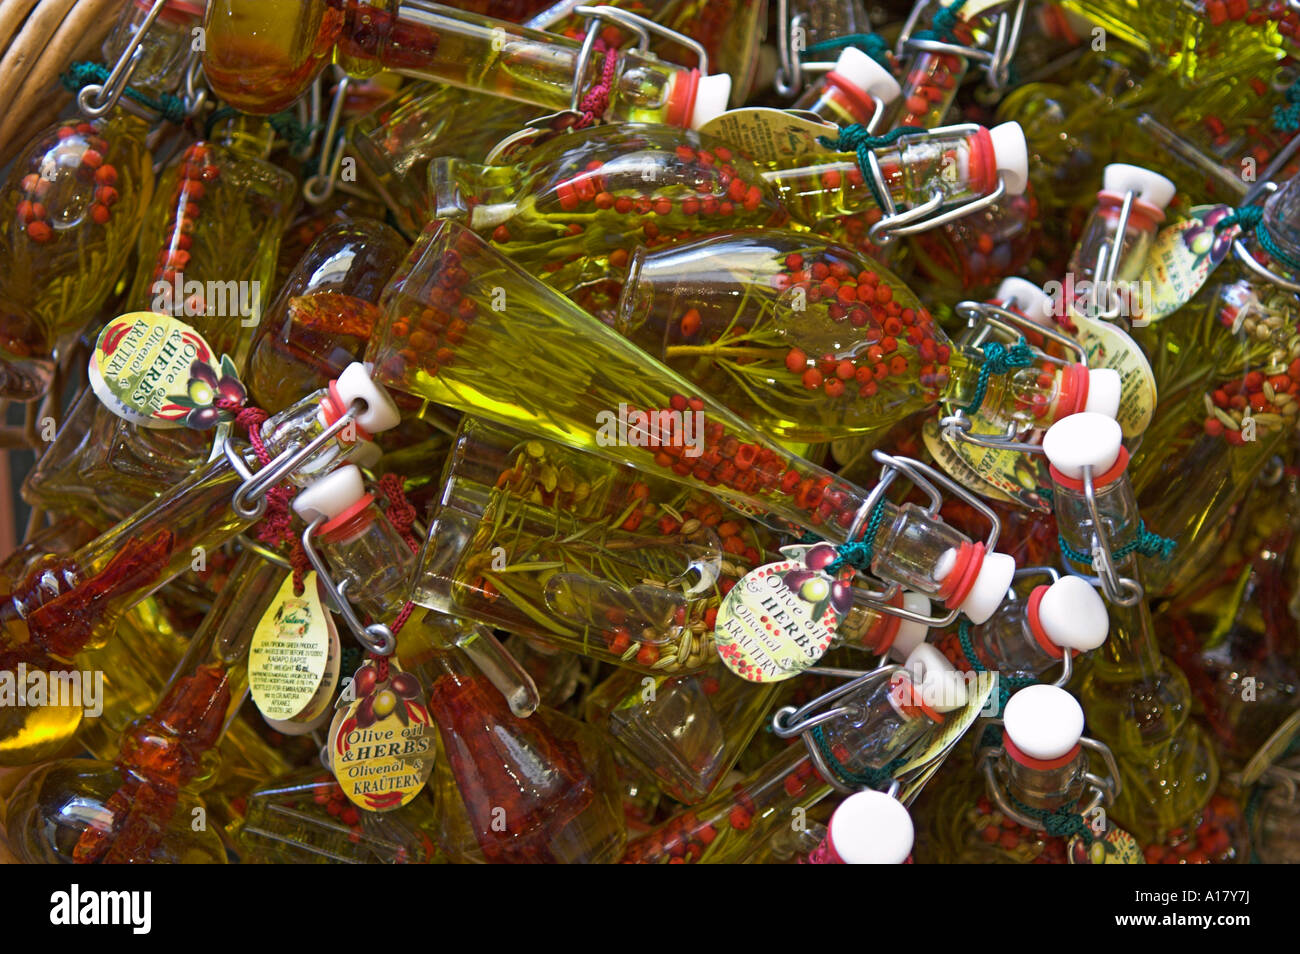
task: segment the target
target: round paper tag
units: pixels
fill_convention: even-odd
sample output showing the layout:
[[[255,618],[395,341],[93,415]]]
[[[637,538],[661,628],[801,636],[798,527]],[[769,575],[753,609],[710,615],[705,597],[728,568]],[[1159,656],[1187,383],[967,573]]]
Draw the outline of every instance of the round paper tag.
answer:
[[[1094,838],[1091,845],[1086,844],[1081,836],[1073,835],[1067,844],[1067,859],[1070,864],[1145,864],[1145,858],[1140,846],[1134,837],[1122,829],[1111,827],[1104,836]]]
[[[836,548],[829,544],[787,546],[780,549],[790,559],[761,566],[747,573],[728,593],[719,608],[713,637],[721,660],[736,674],[755,683],[779,681],[793,677],[816,663],[829,647],[841,618],[853,604],[849,581],[853,575],[851,567],[840,570],[837,578],[823,569],[837,557]]]
[[[331,767],[341,788],[352,802],[369,811],[381,812],[399,808],[414,799],[425,785],[433,765],[435,729],[430,714],[421,701],[423,691],[415,677],[400,670],[394,659],[387,662],[387,678],[379,680],[377,667],[369,662],[358,670],[351,684],[358,698],[335,714],[328,741]]]
[[[341,647],[336,625],[331,614],[326,613],[324,619],[329,632],[329,644],[325,670],[315,694],[305,708],[289,719],[281,720],[262,715],[270,727],[280,733],[293,736],[309,734],[319,728],[329,720],[334,694],[338,685],[342,661]]]
[[[203,430],[233,419],[247,397],[230,356],[216,357],[208,344],[192,327],[174,317],[151,312],[134,312],[114,319],[101,331],[89,361],[88,378],[97,397],[114,414],[137,425],[158,428],[188,427]]]
[[[1173,223],[1161,230],[1152,243],[1138,286],[1143,298],[1142,314],[1133,322],[1135,327],[1160,319],[1178,310],[1194,296],[1214,269],[1226,258],[1240,229],[1234,225],[1216,233],[1215,226],[1233,212],[1223,204],[1191,208],[1188,218]]]
[[[294,595],[292,575],[287,575],[276,596],[257,625],[250,644],[248,659],[248,676],[251,695],[260,712],[266,717],[282,720],[294,718],[311,707],[323,683],[330,652],[330,631],[326,612],[321,602],[315,573],[309,573],[305,579],[303,596]]]
[[[1075,336],[1086,352],[1088,368],[1107,368],[1115,370],[1121,377],[1121,395],[1117,420],[1126,438],[1135,438],[1142,434],[1150,422],[1157,404],[1157,386],[1149,361],[1139,345],[1122,329],[1110,323],[1074,314],[1072,320],[1076,327]]]

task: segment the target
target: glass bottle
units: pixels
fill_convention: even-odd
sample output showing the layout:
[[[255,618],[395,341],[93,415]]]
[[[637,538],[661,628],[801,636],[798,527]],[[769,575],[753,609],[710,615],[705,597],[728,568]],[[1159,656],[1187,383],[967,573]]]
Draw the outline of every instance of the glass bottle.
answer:
[[[401,808],[381,813],[363,811],[349,801],[332,775],[317,768],[304,768],[265,783],[247,796],[245,812],[237,825],[235,840],[241,863],[292,864],[417,864],[445,862],[435,842],[437,807],[429,789]]]
[[[873,149],[887,193],[897,207],[917,207],[940,193],[945,205],[965,202],[991,194],[1002,180],[1009,195],[1022,194],[1028,181],[1027,145],[1018,123],[1005,123],[991,129],[958,127],[938,133],[918,132],[901,136],[891,144]],[[802,222],[812,222],[860,211],[865,204],[877,204],[855,157],[839,157],[818,163],[774,169],[762,174],[776,189],[792,218]]]
[[[1228,2],[1224,0],[1159,0],[1139,5],[1135,0],[1063,0],[1060,6],[1103,27],[1108,33],[1145,51],[1164,73],[1188,88],[1203,88],[1244,75],[1270,76],[1285,46],[1278,27],[1286,15],[1286,6],[1261,2]]]
[[[792,743],[728,792],[722,792],[702,805],[683,811],[628,845],[623,863],[731,863],[744,855],[755,841],[764,839],[780,827],[790,823],[798,809],[808,810],[834,791],[805,746]],[[924,655],[930,664],[924,678],[911,672],[912,656],[904,670],[889,677],[870,680],[840,702],[846,713],[823,723],[818,741],[823,766],[830,755],[842,771],[852,773],[887,770],[892,761],[921,746],[942,729],[944,714],[962,705],[939,689],[953,672],[939,654]]]
[[[1119,381],[1117,373],[1041,355],[1031,365],[991,377],[981,372],[982,352],[953,344],[914,293],[893,274],[866,257],[788,231],[732,232],[654,252],[639,249],[632,258],[613,327],[645,351],[724,402],[764,430],[787,440],[825,441],[886,430],[915,413],[940,405],[968,407],[977,400],[976,419],[1001,429],[1014,422],[1023,430],[1037,429],[1085,408],[1111,414],[1118,411]]]
[[[1102,189],[1069,261],[1067,275],[1072,278],[1077,290],[1066,290],[1066,300],[1087,315],[1110,315],[1118,303],[1113,300],[1119,289],[1105,287],[1109,275],[1116,282],[1136,282],[1142,272],[1166,208],[1175,194],[1175,184],[1165,177],[1142,167],[1116,163],[1106,166]],[[1121,242],[1117,233],[1128,195],[1132,197]]]
[[[608,750],[591,737],[594,729],[542,707],[526,719],[518,718],[455,645],[456,622],[432,613],[413,618],[402,631],[401,660],[428,688],[428,707],[438,726],[448,769],[441,774],[454,784],[439,791],[444,811],[452,811],[447,800],[458,799],[482,854],[489,863],[610,863],[622,853],[626,835],[619,791]]]
[[[105,303],[128,259],[153,189],[152,160],[145,140],[150,124],[128,108],[126,98],[100,119],[65,119],[38,136],[13,163],[0,191],[0,254],[9,265],[0,278],[0,298],[20,307],[23,315],[41,323],[48,347],[57,348],[86,325]],[[192,6],[176,4],[168,6],[144,34],[130,84],[153,97],[175,88],[198,19]],[[152,5],[147,3],[125,4],[101,51],[107,63],[115,64],[143,24]]]
[[[933,810],[927,812],[935,854],[926,861],[971,864],[1063,864],[1070,860],[1099,861],[1105,856],[1105,844],[1091,837],[1072,844],[1065,837],[1049,833],[1034,813],[1073,810],[1091,830],[1094,820],[1093,809],[1109,802],[1113,791],[1098,788],[1086,775],[1091,771],[1088,751],[1082,746],[1084,713],[1076,699],[1059,687],[1029,686],[1010,697],[1003,718],[1001,745],[981,748],[974,766],[960,766],[965,784],[937,789]],[[1071,851],[1083,857],[1070,859]]]
[[[441,156],[452,156],[472,162],[482,162],[494,146],[537,117],[538,109],[523,104],[505,103],[493,96],[432,83],[413,83],[351,125],[348,132],[349,141],[366,176],[367,183],[377,191],[401,228],[408,234],[418,234],[424,224],[435,216],[434,196],[428,189],[430,161]]]
[[[1142,578],[1135,552],[1113,560],[1114,574],[1137,585],[1120,584],[1125,602],[1110,601],[1111,630],[1105,644],[1096,651],[1079,691],[1095,737],[1110,746],[1118,763],[1123,788],[1113,810],[1120,823],[1143,842],[1161,841],[1195,821],[1214,793],[1219,777],[1218,762],[1203,732],[1189,720],[1192,700],[1185,675],[1158,652],[1150,608],[1140,591]],[[1049,461],[1058,526],[1065,540],[1077,551],[1090,554],[1100,537],[1085,497],[1082,467],[1091,467],[1096,512],[1112,553],[1136,542],[1140,523],[1136,502],[1126,474],[1128,459],[1118,423],[1096,415],[1077,415],[1050,428],[1043,445]]]
[[[310,0],[291,8],[249,0],[215,0],[207,6],[204,71],[215,93],[231,105],[246,112],[275,113],[294,102],[324,66],[332,51],[337,62],[354,75],[363,76],[384,69],[527,103],[552,111],[569,110],[576,78],[580,103],[607,77],[607,114],[613,119],[697,128],[725,109],[731,83],[726,73],[707,76],[660,61],[650,53],[612,51],[587,57],[582,77],[575,77],[581,45],[576,41],[419,0],[380,5],[354,0]]]
[[[780,684],[774,683],[758,686],[736,677],[720,662],[701,672],[656,678],[648,686],[640,676],[630,670],[619,671],[592,689],[584,699],[584,719],[598,727],[669,796],[686,805],[704,802],[720,784],[763,721]]]
[[[566,293],[620,273],[639,244],[661,245],[726,228],[781,224],[788,218],[780,200],[756,164],[744,158],[713,137],[660,126],[638,125],[594,127],[569,133],[533,147],[516,162],[482,166],[455,158],[439,158],[429,163],[429,190],[437,216],[463,222],[525,269]]]
[[[0,610],[0,666],[11,672],[67,670],[83,649],[100,647],[111,637],[120,614],[190,567],[198,554],[217,548],[253,523],[231,507],[232,497],[243,481],[224,454],[67,558],[52,556],[36,563],[25,578],[8,581]],[[4,706],[0,729],[0,764],[25,764],[56,752],[77,728],[83,714],[79,706]],[[264,422],[260,433],[271,456],[301,449],[326,429],[326,413],[340,415],[327,390],[307,397]],[[358,432],[367,423],[381,431],[397,417],[383,393],[371,383],[359,364],[341,378],[336,390],[350,404],[354,396],[367,401],[369,409],[358,418]],[[341,437],[321,448],[288,477],[300,481],[366,450],[363,442],[344,443]],[[250,448],[240,448],[248,468],[260,467]]]
[[[968,671],[976,661],[985,670],[999,673],[1003,679],[1035,681],[1062,660],[1067,650],[1073,657],[1096,649],[1104,643],[1109,627],[1105,602],[1095,589],[1081,578],[1067,575],[1051,584],[1036,586],[1026,599],[1004,602],[989,620],[968,632],[974,660],[970,659],[958,639],[945,639],[941,647],[958,668]]]
[[[1269,459],[1285,446],[1300,411],[1300,309],[1294,295],[1267,281],[1241,275],[1233,263],[1224,262],[1216,279],[1178,312],[1135,332],[1151,362],[1161,400],[1134,458],[1131,477],[1143,514],[1153,529],[1178,541],[1170,558],[1148,567],[1148,584],[1154,594],[1173,595],[1182,590],[1205,569],[1222,543],[1224,526]],[[1279,242],[1286,242],[1275,218],[1269,223]],[[1185,492],[1169,493],[1170,486],[1183,488]],[[1196,474],[1195,482],[1187,483],[1187,474]]]
[[[265,296],[269,293],[280,237],[298,200],[295,177],[265,160],[271,129],[261,121],[237,116],[224,122],[207,140],[190,144],[161,176],[139,237],[137,269],[123,311],[151,311],[181,318],[206,340],[216,355],[227,354],[243,369]],[[41,466],[29,481],[29,491],[44,501],[75,497],[83,511],[98,507],[110,518],[122,518],[140,508],[165,485],[182,479],[209,455],[212,433],[188,428],[164,430],[140,426],[118,417],[97,401],[86,401],[61,427],[50,450],[51,461],[74,460],[76,466]],[[315,387],[290,391],[289,401]]]
[[[247,690],[246,655],[254,628],[277,592],[286,572],[251,552],[242,557],[229,584],[218,597],[171,682],[150,715],[134,724],[123,736],[116,764],[77,759],[56,761],[27,776],[7,808],[7,833],[10,843],[27,863],[225,863],[227,854],[214,826],[192,827],[193,811],[207,811],[201,799],[187,788],[206,769],[225,726],[235,714]]]
[[[261,406],[280,407],[299,395],[323,386],[363,354],[377,317],[379,296],[409,246],[392,228],[374,219],[358,219],[328,227],[310,246],[263,315],[252,342],[247,381],[250,396]]]
[[[785,520],[839,543],[858,523],[866,492],[789,453],[644,353],[489,248],[473,232],[444,221],[427,231],[383,294],[384,321],[367,352],[381,381],[426,400],[481,414],[602,457],[693,486],[773,520]],[[993,611],[1009,584],[1014,562],[985,550],[916,506],[881,502],[876,526],[873,571],[920,592],[937,596],[979,621]],[[412,329],[429,337],[419,351],[410,344]],[[653,436],[643,407],[655,411]]]
[[[849,46],[839,55],[832,70],[824,75],[818,83],[809,87],[791,108],[807,112],[841,126],[858,125],[874,129],[879,117],[900,94],[899,84],[888,70],[862,50]]]

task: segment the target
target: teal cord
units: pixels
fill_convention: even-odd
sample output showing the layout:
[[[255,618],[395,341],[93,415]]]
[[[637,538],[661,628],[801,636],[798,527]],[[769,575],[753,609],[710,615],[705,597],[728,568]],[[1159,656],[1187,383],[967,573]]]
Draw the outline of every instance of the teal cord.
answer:
[[[1263,222],[1263,209],[1259,206],[1247,206],[1238,209],[1231,215],[1215,224],[1215,231],[1219,232],[1233,225],[1239,225],[1243,232],[1253,229],[1255,238],[1270,257],[1284,265],[1293,272],[1300,272],[1300,260],[1283,249],[1274,239]]]
[[[1300,80],[1296,80],[1285,90],[1286,105],[1275,106],[1273,112],[1273,123],[1279,131],[1287,133],[1294,133],[1300,130]]]
[[[1010,697],[1014,692],[1037,683],[1034,679],[1026,677],[1004,677],[998,672],[998,707],[991,717],[995,718],[1001,715]],[[963,618],[958,624],[958,636],[963,654],[974,672],[980,673],[989,671],[978,658],[974,650],[971,638],[972,624]]]
[[[884,198],[879,191],[876,176],[872,174],[869,156],[873,149],[889,145],[906,134],[926,131],[920,126],[900,126],[884,134],[872,135],[862,125],[854,124],[840,129],[839,139],[833,140],[828,137],[819,137],[818,142],[827,148],[839,152],[855,152],[859,166],[865,181],[869,187],[878,206],[884,211],[886,204]]]
[[[1034,351],[1022,336],[1017,343],[1009,348],[996,341],[989,341],[980,348],[985,359],[981,365],[975,391],[970,403],[963,410],[968,416],[974,416],[983,403],[990,378],[994,375],[1004,375],[1014,369],[1027,367],[1034,362]]]
[[[1070,802],[1053,811],[1033,808],[1021,802],[1009,793],[1005,793],[1008,799],[1019,813],[1043,823],[1045,831],[1050,835],[1063,838],[1077,835],[1081,837],[1086,845],[1090,846],[1096,839],[1086,820],[1074,811],[1075,802]]]
[[[1176,546],[1175,540],[1148,531],[1144,522],[1140,520],[1138,534],[1133,541],[1112,550],[1112,558],[1119,562],[1133,552],[1148,557],[1157,556],[1163,560],[1168,560]],[[1063,554],[1072,562],[1092,566],[1092,555],[1076,550],[1070,546],[1063,536],[1058,534],[1058,544]]]
[[[803,51],[804,55],[838,50],[848,47],[855,47],[868,55],[881,66],[893,70],[889,57],[889,47],[878,34],[850,34],[812,44]]]
[[[860,772],[851,771],[835,757],[824,735],[822,725],[812,729],[812,735],[825,762],[839,781],[850,787],[880,788],[894,780],[894,774],[907,760],[902,757],[897,757],[878,769],[866,769]]]
[[[833,575],[839,570],[847,566],[860,570],[868,570],[873,556],[873,542],[884,516],[883,500],[876,503],[869,517],[862,538],[857,541],[847,543],[837,547],[838,558],[826,567],[825,571]],[[811,545],[824,541],[815,534],[807,530],[799,539],[800,544]]]
[[[937,11],[932,20],[931,29],[918,32],[914,34],[914,38],[949,43],[955,42],[954,28],[958,22],[957,14],[964,4],[965,0],[958,0],[954,3]]]
[[[162,94],[156,99],[134,87],[128,85],[124,90],[124,95],[161,115],[163,119],[176,124],[182,123],[186,117],[186,109],[184,101],[181,97],[168,93]],[[73,63],[70,67],[60,78],[63,86],[71,92],[75,92],[90,84],[102,84],[107,80],[111,72],[108,68],[98,63],[85,61]]]

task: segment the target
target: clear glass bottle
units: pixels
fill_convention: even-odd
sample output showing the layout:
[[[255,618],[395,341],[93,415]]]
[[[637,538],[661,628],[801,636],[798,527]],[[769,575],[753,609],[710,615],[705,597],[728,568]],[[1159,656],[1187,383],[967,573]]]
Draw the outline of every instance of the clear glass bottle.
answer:
[[[584,699],[584,719],[597,726],[668,795],[685,805],[697,804],[708,798],[730,770],[763,721],[780,684],[774,683],[758,686],[738,678],[719,662],[701,672],[657,678],[649,685],[631,669],[617,672],[592,689]]]
[[[367,353],[380,381],[429,401],[484,415],[648,473],[687,484],[771,519],[785,520],[840,543],[856,522],[867,493],[788,452],[655,360],[490,249],[475,233],[445,221],[426,232],[383,295],[384,322]],[[973,617],[991,612],[1011,580],[1003,557],[986,558],[982,548],[918,509],[884,503],[876,535],[875,572],[902,572],[896,581],[959,606],[969,599]],[[649,421],[626,428],[630,410],[646,416],[645,407],[655,411],[655,430],[666,439],[650,441]],[[410,345],[412,329],[427,330],[431,341],[420,351]],[[702,444],[687,432],[699,426]]]
[[[0,276],[0,298],[16,308],[3,327],[11,339],[40,345],[40,357],[45,357],[82,330],[106,302],[130,256],[155,184],[147,138],[149,123],[120,104],[100,119],[65,119],[39,135],[14,162],[0,190],[0,254],[9,265]],[[197,18],[191,6],[170,5],[145,34],[131,85],[154,97],[175,88]],[[149,4],[126,3],[102,50],[106,62],[114,64],[132,40],[149,12]],[[34,320],[42,335],[29,325]]]
[[[27,776],[9,804],[6,819],[8,840],[27,863],[225,863],[227,852],[214,826],[193,826],[194,812],[207,810],[188,785],[208,768],[224,729],[238,709],[247,691],[246,655],[253,630],[277,592],[286,572],[251,553],[244,556],[207,617],[171,682],[150,715],[134,724],[123,736],[116,764],[77,759],[56,761]]]
[[[279,407],[293,400],[295,396],[322,387],[363,354],[378,316],[378,298],[409,246],[392,228],[374,219],[358,219],[328,227],[309,247],[262,316],[252,342],[247,382],[250,395],[260,406]]]
[[[1175,184],[1162,175],[1141,167],[1117,163],[1106,166],[1102,191],[1084,226],[1083,232],[1070,258],[1067,273],[1077,288],[1073,295],[1067,290],[1066,296],[1071,306],[1090,316],[1109,315],[1119,303],[1111,300],[1120,289],[1104,287],[1108,275],[1117,283],[1136,282],[1141,274],[1165,211],[1175,193]],[[1121,241],[1117,232],[1125,201],[1129,194],[1133,195]],[[1138,317],[1123,313],[1124,318]],[[1111,261],[1118,254],[1118,262]]]
[[[1023,432],[1039,428],[1084,409],[1114,413],[1118,410],[1118,375],[1040,353],[1032,363],[1002,375],[984,375],[982,351],[954,344],[907,285],[868,257],[795,233],[767,229],[724,234],[658,251],[638,250],[632,257],[613,328],[767,432],[789,440],[826,441],[887,430],[912,414],[941,405],[967,408],[978,399],[974,418],[1000,430],[1014,422]]]
[[[837,58],[834,68],[806,90],[792,107],[812,114],[841,126],[859,125],[873,129],[877,125],[876,116],[881,115],[900,94],[899,84],[890,72],[862,50],[849,46]]]
[[[610,863],[622,853],[626,836],[619,790],[608,750],[591,737],[593,729],[543,707],[525,720],[511,713],[501,695],[472,669],[467,658],[455,647],[457,623],[434,613],[416,617],[402,630],[401,660],[428,688],[428,708],[438,726],[446,767],[437,777],[452,784],[438,787],[444,812],[462,811],[483,858],[490,863]]]
[[[207,6],[204,66],[209,83],[222,99],[245,112],[274,113],[286,108],[302,94],[333,53],[335,60],[353,75],[366,76],[383,69],[532,104],[554,112],[569,109],[581,45],[576,41],[419,0],[380,5],[354,0],[309,0],[290,8],[253,0],[214,0]],[[582,101],[607,77],[607,112],[613,119],[697,128],[724,110],[731,88],[727,74],[707,76],[662,62],[649,53],[612,51],[588,57],[583,75],[577,78]]]
[[[0,610],[0,665],[9,671],[67,669],[83,649],[100,647],[112,636],[119,615],[189,568],[197,555],[217,548],[253,523],[231,508],[232,497],[243,481],[224,454],[67,558],[52,555],[34,564],[25,578],[8,581]],[[77,728],[83,714],[79,706],[5,707],[0,725],[0,763],[25,764],[56,752]],[[266,449],[272,456],[301,448],[327,428],[326,413],[338,414],[328,390],[315,393],[264,422],[260,431]],[[323,447],[288,477],[301,482],[366,450],[364,442],[345,443],[339,438]],[[381,418],[391,412],[377,405],[385,398],[366,377],[363,388],[353,376],[338,389],[346,397],[364,394],[373,404],[359,420],[383,429]],[[242,448],[246,465],[255,471],[260,465],[250,448]]]
[[[1185,675],[1159,653],[1148,600],[1124,587],[1129,606],[1110,600],[1111,632],[1104,645],[1095,652],[1079,692],[1094,736],[1111,747],[1120,769],[1122,789],[1113,811],[1120,823],[1143,843],[1162,841],[1195,821],[1214,793],[1219,777],[1218,761],[1203,732],[1191,720],[1191,695]],[[1053,426],[1043,441],[1050,467],[1059,532],[1074,550],[1091,554],[1098,538],[1085,496],[1082,467],[1092,467],[1097,511],[1112,554],[1136,542],[1141,520],[1126,473],[1128,458],[1117,423],[1096,415],[1079,415]],[[1136,552],[1113,560],[1117,576],[1142,584]]]
[[[137,270],[123,306],[124,311],[151,311],[181,318],[205,339],[216,355],[227,354],[242,369],[263,304],[269,294],[280,238],[297,202],[297,183],[292,175],[267,161],[271,130],[263,121],[237,116],[222,123],[209,140],[192,143],[162,174],[139,236]],[[61,427],[50,450],[54,460],[75,460],[75,467],[42,467],[29,483],[32,492],[53,501],[66,496],[77,498],[80,509],[101,508],[107,517],[120,519],[140,508],[166,484],[182,479],[210,454],[211,432],[183,429],[159,430],[124,421],[94,400],[89,401]],[[280,407],[319,385],[292,391]]]
[[[809,809],[834,791],[803,744],[792,743],[728,792],[720,793],[702,805],[683,811],[628,845],[623,863],[733,863],[746,854],[756,840],[761,840],[792,820],[797,809]],[[867,682],[863,687],[839,702],[847,712],[821,724],[818,745],[825,765],[831,759],[845,772],[885,771],[893,760],[904,755],[941,731],[945,713],[961,705],[932,705],[921,700],[929,698],[937,703],[944,672],[952,672],[939,654],[925,680],[916,680],[906,671]]]
[[[999,673],[1002,678],[1017,680],[1036,680],[1061,661],[1066,650],[1074,656],[1096,650],[1105,640],[1110,627],[1105,602],[1093,587],[1079,577],[1065,576],[1051,584],[1035,587],[1026,599],[1005,602],[988,621],[970,630],[969,638],[974,660],[970,659],[957,639],[945,639],[941,647],[957,667],[968,671],[976,661],[984,670]]]

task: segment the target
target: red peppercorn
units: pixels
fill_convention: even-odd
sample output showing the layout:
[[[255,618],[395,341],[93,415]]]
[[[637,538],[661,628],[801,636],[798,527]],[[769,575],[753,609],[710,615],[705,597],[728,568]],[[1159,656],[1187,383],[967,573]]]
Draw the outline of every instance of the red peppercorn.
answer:
[[[90,212],[92,220],[97,224],[104,225],[110,221],[112,216],[110,209],[105,205],[100,203],[96,203],[91,206]],[[180,253],[189,256],[185,251]]]
[[[690,337],[694,335],[699,331],[701,323],[701,317],[697,309],[690,308],[683,316],[680,322],[680,328],[681,332],[684,337]]]
[[[43,244],[49,241],[53,238],[53,229],[49,224],[43,221],[32,221],[26,225],[26,231],[29,238],[33,241],[39,244]]]
[[[822,372],[815,368],[809,368],[803,374],[802,379],[804,386],[810,390],[815,390],[822,385],[823,377]]]

